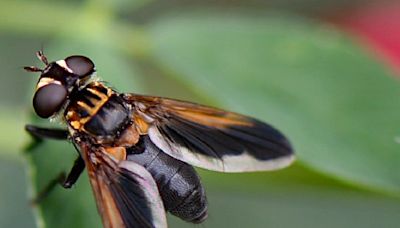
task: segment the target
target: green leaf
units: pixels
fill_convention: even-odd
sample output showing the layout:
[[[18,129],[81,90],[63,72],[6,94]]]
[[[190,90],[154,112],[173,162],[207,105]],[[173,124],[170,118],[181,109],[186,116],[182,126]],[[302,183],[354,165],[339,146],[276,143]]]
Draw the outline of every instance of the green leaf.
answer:
[[[329,228],[346,227],[350,228],[363,227],[382,227],[393,228],[398,227],[398,211],[400,208],[400,203],[389,198],[384,198],[356,192],[346,191],[339,192],[314,188],[308,188],[296,187],[296,190],[290,190],[286,188],[270,189],[265,189],[263,193],[236,192],[228,189],[217,189],[209,186],[207,193],[209,204],[209,216],[203,226],[211,228],[218,227],[248,227],[255,228],[276,227],[299,228],[320,227]],[[169,215],[170,227],[177,228],[182,228],[191,227],[186,223]]]
[[[33,228],[35,227],[35,223],[32,211],[30,206],[28,203],[28,198],[26,192],[28,185],[26,181],[26,174],[24,169],[24,165],[21,159],[19,160],[11,160],[3,154],[0,154],[0,182],[2,187],[0,189],[0,227]],[[17,150],[14,151],[16,155]]]
[[[209,12],[190,13],[192,14],[174,14],[162,18],[152,25],[151,32],[154,54],[162,68],[181,81],[203,96],[206,103],[216,103],[228,109],[250,115],[271,123],[288,135],[294,145],[299,161],[317,171],[346,181],[352,184],[393,192],[400,194],[400,147],[394,138],[400,134],[400,99],[400,87],[397,81],[390,77],[379,64],[348,39],[332,28],[299,18],[286,15],[250,16],[238,13],[224,16],[218,16]]]
[[[15,152],[21,149],[21,145],[26,141],[27,137],[25,136],[21,136],[24,132],[23,122],[19,121],[23,118],[22,111],[19,109],[6,106],[0,106],[0,108],[2,111],[0,114],[0,127],[1,125],[4,131],[0,131],[0,155],[5,156],[7,155],[8,158],[16,159],[20,159],[20,154]]]
[[[381,170],[372,166],[377,173],[364,180],[358,176],[366,177],[361,171],[374,164],[378,167],[386,159],[392,167],[395,162],[381,156],[363,158],[352,143],[366,150],[366,156],[371,153],[366,143],[375,145],[374,139],[361,143],[361,137],[353,132],[358,125],[349,125],[347,117],[349,111],[359,114],[356,110],[336,110],[349,89],[354,89],[354,96],[348,101],[359,101],[360,90],[369,92],[370,87],[349,86],[342,77],[351,78],[357,73],[365,74],[359,83],[374,83],[385,88],[386,94],[392,91],[392,96],[399,95],[395,85],[390,87],[391,80],[385,76],[380,68],[342,37],[301,20],[292,20],[245,17],[236,14],[235,18],[193,14],[182,18],[166,19],[150,28],[154,47],[156,61],[142,68],[155,66],[159,63],[165,67],[147,73],[168,71],[167,75],[173,75],[182,82],[179,86],[187,86],[189,90],[193,90],[208,103],[215,103],[230,109],[251,115],[272,123],[284,131],[292,140],[303,163],[275,173],[239,174],[220,174],[200,171],[205,187],[208,192],[210,214],[206,227],[263,227],[267,225],[273,227],[297,227],[323,226],[329,220],[329,227],[347,226],[357,227],[378,224],[388,227],[395,227],[399,203],[394,199],[374,196],[370,193],[350,192],[349,187],[301,166],[305,164],[322,173],[386,189],[396,187],[397,174],[392,173],[382,180],[383,185],[372,182],[385,173],[385,169]],[[111,39],[94,34],[100,40],[89,43],[67,38],[55,40],[51,46],[46,46],[45,50],[50,60],[57,60],[73,54],[87,55],[94,60],[99,76],[121,91],[144,92],[136,65],[110,46],[97,44],[111,44]],[[40,225],[48,227],[100,227],[100,220],[86,173],[85,172],[71,191],[58,187],[38,206],[37,217]],[[77,154],[71,143],[50,141],[42,144],[28,155],[34,195],[62,171],[69,171]],[[189,225],[170,216],[169,227],[186,227]],[[164,77],[160,87],[174,84],[173,80]],[[353,64],[367,64],[363,68],[355,66],[349,74],[349,61]],[[160,76],[149,80],[148,83],[159,83]],[[345,162],[346,158],[351,160],[346,162],[356,162],[357,166],[351,167]],[[343,86],[339,92],[334,91],[338,83]],[[392,159],[397,159],[393,150],[389,150]],[[385,209],[376,213],[376,204]],[[356,118],[355,122],[370,120],[363,116],[364,120]],[[384,121],[392,121],[397,113],[393,112],[392,118]],[[353,170],[359,171],[352,176],[348,174]],[[372,105],[383,104],[376,99]],[[337,121],[330,124],[331,117]],[[52,127],[61,127],[53,122]],[[368,218],[375,218],[370,224]],[[354,134],[359,137],[348,138]],[[44,120],[40,124],[47,125]]]

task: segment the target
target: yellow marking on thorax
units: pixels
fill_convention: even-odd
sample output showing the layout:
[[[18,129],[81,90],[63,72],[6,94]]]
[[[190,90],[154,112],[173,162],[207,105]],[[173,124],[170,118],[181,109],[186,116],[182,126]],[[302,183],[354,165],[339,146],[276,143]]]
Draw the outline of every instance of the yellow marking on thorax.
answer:
[[[89,111],[89,112],[91,115],[90,111],[95,109],[97,105],[96,104],[94,108],[93,106],[93,108],[88,105],[85,103],[81,101],[78,101],[77,104],[78,105],[82,107],[84,109],[88,111]]]
[[[109,98],[113,93],[112,89],[107,88],[107,95],[104,94],[92,88],[87,88],[88,91],[94,94],[100,98],[100,100],[91,99],[89,98],[92,103],[94,106],[93,108],[82,101],[77,101],[77,105],[86,111],[89,115],[88,117],[80,118],[76,112],[76,111],[72,110],[68,111],[66,117],[72,127],[77,130],[82,130],[84,131],[83,127],[101,108],[108,100]],[[101,86],[103,86],[99,83],[95,83],[94,85]]]
[[[80,121],[76,121],[78,120],[74,121],[71,121],[70,124],[73,128],[77,130],[81,128],[82,124],[81,125]]]
[[[68,111],[66,117],[68,119],[74,118],[73,117],[75,112],[71,111]]]
[[[107,99],[110,94],[109,93],[110,90],[108,88],[107,95],[104,94],[92,88],[87,88],[88,91],[92,93],[101,98],[101,100]]]

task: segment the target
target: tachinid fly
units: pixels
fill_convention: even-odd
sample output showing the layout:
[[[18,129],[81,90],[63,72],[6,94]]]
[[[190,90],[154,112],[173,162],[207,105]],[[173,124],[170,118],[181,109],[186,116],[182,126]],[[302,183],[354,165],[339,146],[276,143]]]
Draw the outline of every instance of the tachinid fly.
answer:
[[[41,73],[33,99],[33,106],[37,115],[43,118],[49,118],[59,114],[67,125],[67,129],[47,129],[30,125],[26,126],[27,131],[36,138],[64,139],[72,142],[80,154],[67,177],[63,179],[62,186],[69,189],[76,181],[86,167],[104,227],[117,228],[128,227],[167,227],[166,211],[188,222],[201,223],[207,218],[207,204],[205,192],[198,175],[192,165],[206,169],[223,172],[244,172],[274,170],[288,166],[294,159],[293,151],[287,139],[277,130],[267,124],[246,116],[188,102],[165,98],[126,93],[118,93],[93,77],[95,70],[94,64],[89,58],[82,56],[70,56],[63,60],[50,63],[40,50],[36,55],[46,65],[44,69],[33,67],[24,67],[28,71]]]

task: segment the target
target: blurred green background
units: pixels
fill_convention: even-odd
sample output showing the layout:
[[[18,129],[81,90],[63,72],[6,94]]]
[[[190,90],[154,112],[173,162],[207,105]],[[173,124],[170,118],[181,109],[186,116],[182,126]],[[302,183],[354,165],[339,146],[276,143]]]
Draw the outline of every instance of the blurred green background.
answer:
[[[50,60],[57,60],[73,54],[87,55],[96,63],[98,75],[120,91],[151,94],[195,101],[224,108],[256,117],[272,124],[283,131],[292,140],[298,159],[294,166],[278,172],[239,174],[225,174],[199,170],[209,198],[209,217],[202,227],[400,227],[400,146],[396,140],[400,135],[400,84],[380,61],[346,33],[322,19],[371,1],[290,0],[252,1],[227,0],[205,1],[108,0],[66,1],[0,0],[0,66],[2,70],[0,88],[0,227],[99,227],[100,222],[86,175],[81,178],[72,190],[57,189],[38,207],[30,207],[29,200],[61,171],[69,170],[76,155],[72,146],[64,142],[47,142],[25,155],[22,148],[30,141],[23,129],[24,124],[34,122],[42,125],[59,127],[59,123],[50,123],[33,117],[31,102],[37,75],[23,72],[22,65],[42,65],[33,54],[42,47]],[[195,227],[172,217],[168,216],[170,227]]]

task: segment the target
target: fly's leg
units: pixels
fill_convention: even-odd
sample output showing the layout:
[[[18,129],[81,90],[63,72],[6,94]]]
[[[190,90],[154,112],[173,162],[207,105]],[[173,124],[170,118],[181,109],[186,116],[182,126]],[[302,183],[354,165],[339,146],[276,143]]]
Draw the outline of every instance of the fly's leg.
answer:
[[[37,194],[37,195],[31,202],[32,205],[36,205],[41,203],[50,193],[56,186],[57,184],[62,183],[65,178],[65,174],[66,173],[62,172],[57,177],[50,181],[46,187],[41,191]]]
[[[79,178],[85,167],[84,160],[79,156],[75,161],[73,166],[71,170],[68,175],[67,177],[64,172],[60,173],[57,177],[52,180],[36,197],[36,198],[32,200],[32,204],[38,204],[44,200],[59,183],[63,188],[70,189],[76,182]]]
[[[43,128],[32,125],[26,125],[24,129],[34,137],[42,139],[50,139],[63,140],[67,140],[68,138],[68,131],[63,129],[55,129]]]
[[[63,187],[67,189],[71,188],[76,182],[79,178],[85,167],[85,164],[83,159],[79,156],[75,161],[73,166],[66,179],[61,183],[62,187]]]
[[[55,129],[43,128],[32,125],[25,125],[25,130],[32,136],[33,140],[32,142],[25,147],[25,151],[29,151],[32,150],[40,144],[43,140],[44,139],[67,140],[69,135],[69,131],[62,129]]]

